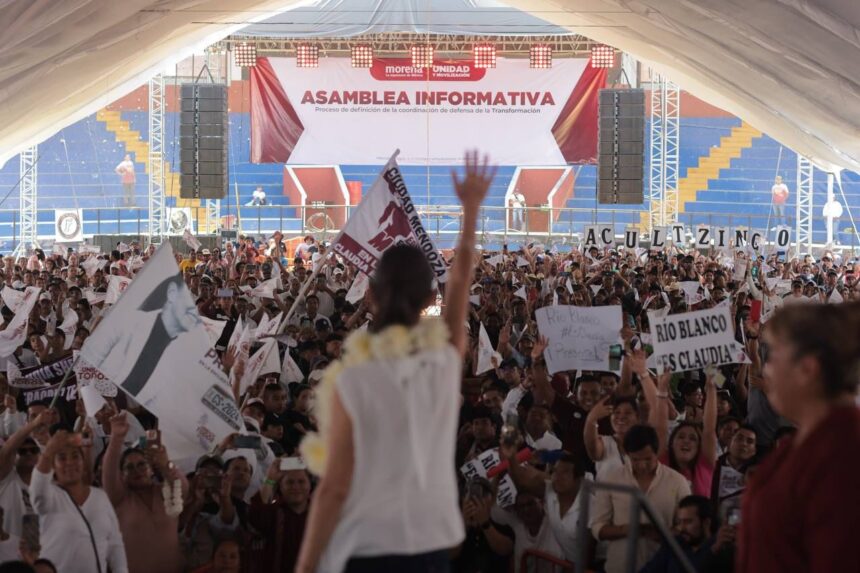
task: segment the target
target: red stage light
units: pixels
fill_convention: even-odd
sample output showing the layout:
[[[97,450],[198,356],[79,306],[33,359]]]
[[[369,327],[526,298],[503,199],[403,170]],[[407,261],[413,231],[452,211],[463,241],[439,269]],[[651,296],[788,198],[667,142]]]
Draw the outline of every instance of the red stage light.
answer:
[[[233,46],[234,61],[237,66],[242,67],[252,67],[256,65],[257,53],[256,44],[243,42]]]
[[[529,52],[529,62],[530,68],[539,69],[547,69],[552,67],[552,58],[553,50],[551,45],[545,44],[535,44],[530,47]]]
[[[615,66],[615,50],[613,47],[605,45],[594,45],[591,49],[591,66],[594,68],[611,68]]]
[[[319,46],[308,44],[301,44],[296,47],[296,63],[298,68],[315,68],[319,66]]]
[[[430,68],[433,66],[434,52],[434,46],[427,44],[417,44],[411,46],[411,52],[412,66],[418,68]]]
[[[474,64],[476,68],[496,68],[496,47],[492,44],[478,44],[474,46],[473,51]]]
[[[353,68],[368,68],[372,67],[374,54],[372,45],[356,45],[351,48],[351,63]]]

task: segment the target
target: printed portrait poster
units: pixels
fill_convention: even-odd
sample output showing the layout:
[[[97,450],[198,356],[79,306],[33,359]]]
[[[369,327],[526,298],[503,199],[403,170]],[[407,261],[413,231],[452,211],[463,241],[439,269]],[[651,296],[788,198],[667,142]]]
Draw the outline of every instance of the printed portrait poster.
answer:
[[[109,313],[84,344],[80,354],[86,362],[101,372],[122,390],[159,418],[164,443],[171,457],[177,460],[195,458],[205,453],[227,435],[242,428],[240,415],[219,360],[197,310],[190,292],[182,279],[170,243],[164,243],[127,288]]]

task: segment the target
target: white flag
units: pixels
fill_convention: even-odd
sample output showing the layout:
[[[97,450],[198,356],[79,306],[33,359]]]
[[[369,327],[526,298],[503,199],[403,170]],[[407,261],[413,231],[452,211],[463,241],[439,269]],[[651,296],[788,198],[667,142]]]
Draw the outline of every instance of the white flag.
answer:
[[[220,338],[226,325],[227,321],[210,319],[201,315],[201,319],[211,342],[212,346],[214,346]]]
[[[245,291],[248,296],[271,299],[274,299],[274,289],[276,288],[277,278],[273,278],[268,280],[260,282],[257,286],[252,289]]]
[[[591,284],[590,287],[594,296],[596,296],[603,286],[599,284]]]
[[[26,340],[28,329],[28,322],[29,316],[39,297],[40,289],[37,287],[27,287],[23,293],[14,317],[10,321],[6,328],[0,332],[0,357],[6,357],[11,356],[18,347],[24,344]]]
[[[271,336],[276,334],[281,323],[283,313],[279,313],[278,315],[267,320],[265,314],[261,317],[260,322],[255,332],[255,338],[259,340],[267,336]]]
[[[489,266],[495,267],[500,264],[504,263],[504,254],[497,254],[487,259],[486,262]]]
[[[131,278],[117,275],[111,275],[108,277],[109,281],[105,301],[106,304],[116,304],[122,294],[126,291],[132,280]]]
[[[96,271],[102,268],[106,265],[107,261],[103,259],[99,259],[94,257],[89,257],[79,264],[85,271],[88,277],[93,277]]]
[[[479,306],[480,304],[480,295],[470,295],[469,297],[469,301],[471,305]]]
[[[844,302],[844,299],[841,294],[837,289],[834,289],[831,294],[827,302],[835,304]]]
[[[527,300],[527,295],[526,290],[524,285],[523,284],[514,294],[514,296],[516,296],[524,300]]]
[[[277,352],[277,342],[273,339],[268,339],[247,361],[240,385],[240,393],[244,393],[256,380],[260,374],[263,374],[262,370],[263,366],[267,361],[270,353],[274,351]]]
[[[333,251],[371,277],[383,253],[393,245],[405,243],[417,246],[424,252],[438,282],[443,283],[447,280],[447,265],[424,228],[420,218],[416,211],[396,161],[397,151],[387,163],[369,191],[354,210],[341,232],[332,244]]]
[[[118,245],[117,249],[121,254],[127,252],[131,251],[131,248],[126,243],[122,242],[121,241]]]
[[[482,322],[479,328],[478,357],[475,374],[479,375],[494,368],[493,360],[494,356],[498,362],[501,363],[501,357],[493,348],[491,342]]]
[[[183,234],[183,238],[185,242],[192,250],[197,251],[201,248],[201,243],[191,234],[190,229],[186,228]]]
[[[367,275],[359,271],[346,295],[346,300],[352,304],[356,304],[363,299],[369,285],[369,279]]]
[[[284,357],[281,370],[281,375],[280,380],[282,384],[288,384],[292,382],[302,382],[305,377],[298,366],[293,359],[288,351],[286,351]]]
[[[194,459],[209,451],[228,434],[241,431],[244,426],[219,358],[200,319],[192,296],[182,278],[169,243],[163,243],[116,304],[86,341],[81,350],[82,357],[158,418],[164,444],[175,460]]]
[[[80,388],[80,395],[84,403],[85,410],[87,415],[92,418],[99,412],[106,403],[106,402],[103,396],[94,385],[87,385]]]
[[[230,352],[237,348],[237,346],[244,332],[244,328],[243,321],[241,315],[239,317],[228,342],[227,348],[227,352]]]
[[[705,298],[702,294],[698,292],[701,286],[699,282],[695,281],[681,281],[679,284],[685,295],[685,300],[688,305],[694,305],[702,302]]]
[[[2,292],[2,298],[3,302],[13,313],[17,313],[24,299],[24,291],[20,291],[13,289],[8,286],[4,286]]]
[[[63,321],[59,328],[64,334],[65,336],[64,350],[68,350],[71,346],[74,340],[74,336],[76,331],[79,318],[76,312],[70,309],[66,311],[63,317]]]
[[[530,266],[531,264],[528,260],[521,256],[517,256],[517,267]]]

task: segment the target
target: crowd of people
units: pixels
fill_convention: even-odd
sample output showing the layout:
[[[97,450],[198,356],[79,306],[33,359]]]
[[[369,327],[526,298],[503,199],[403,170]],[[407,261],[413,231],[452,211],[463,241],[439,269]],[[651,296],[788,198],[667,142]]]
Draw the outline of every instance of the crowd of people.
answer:
[[[671,247],[658,251],[590,246],[565,249],[531,243],[475,253],[464,336],[459,431],[450,437],[424,426],[427,441],[455,440],[459,501],[465,540],[446,552],[452,572],[532,571],[539,560],[570,564],[583,553],[592,568],[612,573],[625,570],[628,537],[637,532],[636,569],[650,573],[683,571],[671,548],[648,519],[631,528],[631,497],[615,489],[583,494],[585,481],[629,486],[641,490],[698,571],[857,571],[860,565],[850,539],[858,524],[857,447],[860,443],[854,400],[860,356],[859,261],[827,250],[819,259],[755,253],[743,246],[728,253]],[[0,465],[0,571],[76,572],[283,572],[296,568],[318,482],[300,454],[302,439],[320,429],[318,388],[328,364],[342,357],[352,333],[379,325],[372,301],[354,281],[363,279],[327,245],[308,236],[291,258],[280,233],[258,240],[250,237],[177,255],[177,264],[202,318],[224,323],[215,347],[227,372],[245,367],[229,344],[238,321],[253,328],[282,314],[289,317],[277,338],[280,363],[294,362],[300,372],[264,370],[245,393],[234,387],[246,432],[230,435],[189,468],[180,468],[160,440],[158,418],[121,392],[105,391],[99,411],[88,411],[79,392],[54,404],[32,393],[31,374],[72,358],[105,316],[112,276],[133,277],[155,251],[133,242],[104,254],[84,249],[35,253],[28,258],[5,258],[2,270],[3,330],[11,325],[28,286],[41,289],[26,323],[26,336],[0,360],[2,403]],[[534,311],[546,305],[621,306],[624,319],[619,329],[623,352],[619,372],[575,371],[549,373],[544,354],[548,341],[537,328]],[[673,373],[648,367],[649,323],[655,313],[679,313],[727,305],[747,360],[704,370]],[[495,352],[490,369],[476,376],[482,325]],[[397,472],[406,461],[393,456],[378,473]],[[399,508],[377,507],[382,516]]]

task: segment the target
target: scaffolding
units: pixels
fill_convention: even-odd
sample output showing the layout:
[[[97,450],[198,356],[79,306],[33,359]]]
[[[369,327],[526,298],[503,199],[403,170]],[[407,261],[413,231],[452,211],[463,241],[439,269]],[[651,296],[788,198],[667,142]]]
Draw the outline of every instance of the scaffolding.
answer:
[[[650,157],[649,176],[649,229],[659,226],[669,226],[677,221],[678,211],[678,189],[680,130],[680,90],[677,85],[671,82],[661,75],[651,73],[649,153]]]
[[[798,254],[812,251],[813,237],[813,199],[814,167],[811,161],[802,155],[797,154],[797,180],[796,184],[797,192],[796,244]]]
[[[149,243],[153,245],[160,245],[163,239],[166,215],[164,165],[163,161],[164,139],[164,78],[159,74],[152,77],[149,81],[149,153],[148,157],[149,171],[148,196],[148,219]]]
[[[38,155],[38,148],[34,145],[22,151],[19,156],[20,166],[19,217],[19,240],[12,257],[26,256],[31,248],[38,248],[37,213],[37,185],[38,175],[37,171]]]

